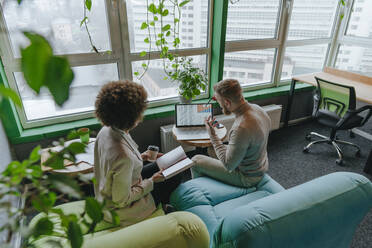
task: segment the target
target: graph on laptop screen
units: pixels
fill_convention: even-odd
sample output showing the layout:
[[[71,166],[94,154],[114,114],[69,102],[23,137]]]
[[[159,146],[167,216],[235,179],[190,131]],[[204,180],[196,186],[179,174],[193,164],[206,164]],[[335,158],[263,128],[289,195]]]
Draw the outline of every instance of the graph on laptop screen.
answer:
[[[212,116],[212,104],[176,104],[176,126],[179,127],[189,127],[204,126],[204,120],[208,118],[208,116]]]

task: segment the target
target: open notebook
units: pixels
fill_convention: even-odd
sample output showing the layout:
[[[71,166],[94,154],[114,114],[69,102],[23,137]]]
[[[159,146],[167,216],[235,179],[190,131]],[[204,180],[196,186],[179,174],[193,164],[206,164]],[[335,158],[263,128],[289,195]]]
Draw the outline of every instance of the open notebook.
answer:
[[[165,169],[162,173],[165,178],[168,179],[189,168],[193,165],[193,161],[187,157],[182,147],[178,145],[178,147],[165,154],[157,159],[156,162],[160,170],[161,169]]]

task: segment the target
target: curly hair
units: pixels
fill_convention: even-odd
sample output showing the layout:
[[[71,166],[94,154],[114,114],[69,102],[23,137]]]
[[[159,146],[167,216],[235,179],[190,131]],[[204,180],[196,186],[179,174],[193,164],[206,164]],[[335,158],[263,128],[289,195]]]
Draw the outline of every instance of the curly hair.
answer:
[[[114,127],[123,130],[129,130],[134,127],[136,123],[142,116],[147,106],[147,93],[143,86],[128,80],[123,81],[115,81],[105,84],[101,89],[97,96],[95,104],[95,113],[98,119],[106,126]]]
[[[227,79],[223,80],[214,85],[214,91],[219,94],[219,95],[228,99],[234,102],[240,101],[242,98],[242,89],[239,82],[237,80],[233,79]]]

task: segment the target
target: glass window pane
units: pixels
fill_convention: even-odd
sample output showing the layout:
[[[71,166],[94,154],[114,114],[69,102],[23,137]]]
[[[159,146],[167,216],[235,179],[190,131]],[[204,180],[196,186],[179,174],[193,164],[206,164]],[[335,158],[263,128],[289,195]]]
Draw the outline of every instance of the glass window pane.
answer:
[[[209,0],[192,0],[181,9],[181,15],[179,25],[179,37],[181,41],[179,48],[188,48],[205,47],[207,46],[208,24],[208,18]],[[127,7],[128,23],[131,52],[149,51],[149,44],[145,43],[144,40],[148,35],[148,29],[141,29],[142,23],[146,21],[146,1],[142,0],[126,0]],[[163,25],[170,24],[173,26],[173,8],[170,7],[170,1],[165,1],[165,8],[167,8],[169,12],[168,16],[163,17]],[[173,40],[172,34],[168,37],[166,37],[169,49],[173,48],[172,44]],[[158,14],[158,21],[155,22],[157,28],[154,30],[159,34],[160,18]],[[151,50],[156,51],[157,49],[153,38],[151,41]],[[149,13],[149,22],[154,20],[152,13]],[[150,30],[153,34],[153,29]]]
[[[80,26],[80,23],[83,18],[83,1],[36,0],[32,1],[23,1],[21,5],[17,5],[17,1],[7,1],[5,5],[4,14],[6,25],[9,32],[12,47],[15,57],[20,57],[19,47],[28,45],[28,39],[20,32],[24,30],[37,32],[43,35],[50,41],[55,53],[60,54],[88,53],[93,52],[90,45],[88,35],[84,26]],[[89,22],[88,26],[94,43],[97,48],[101,50],[111,50],[108,25],[104,0],[92,1],[91,13],[88,13]]]
[[[336,63],[336,68],[340,69],[354,72],[366,75],[372,77],[372,48],[361,47],[357,46],[348,46],[342,45],[338,52]]]
[[[311,73],[315,72],[322,71],[326,56],[328,48],[328,43],[323,45],[311,45],[295,47],[287,47],[285,53],[281,77],[281,80],[289,79],[293,76],[303,74]]]
[[[242,86],[246,86],[256,84],[271,82],[275,55],[275,49],[265,49],[263,50],[256,50],[225,53],[224,66],[223,79],[232,78],[238,80]]]
[[[339,0],[295,0],[294,2],[289,28],[288,39],[291,40],[305,39],[326,38],[330,37],[334,21],[336,14],[337,7]]]
[[[14,74],[21,97],[26,115],[28,121],[71,114],[85,112],[94,110],[94,105],[96,97],[102,85],[110,81],[118,80],[118,76],[117,64],[105,64],[73,67],[73,69],[75,76],[74,80],[70,88],[70,94],[69,98],[62,107],[57,106],[52,97],[47,89],[43,87],[38,97],[28,86],[25,82],[22,72],[15,72]]]
[[[229,2],[227,22],[226,37],[226,41],[238,40],[261,39],[275,38],[276,34],[277,24],[279,19],[280,1],[276,0],[241,0],[234,3]]]
[[[347,35],[372,38],[372,1],[368,0],[355,0],[352,13],[351,16],[348,26],[347,31]]]
[[[147,91],[148,95],[148,100],[151,101],[160,100],[174,97],[178,96],[178,83],[168,78],[164,71],[163,66],[163,62],[162,58],[157,60],[152,60],[148,70],[140,80],[133,74],[133,80],[138,81],[144,86]],[[200,55],[198,56],[190,56],[193,58],[193,62],[197,67],[202,68],[206,73],[206,69],[207,55]],[[133,72],[137,71],[140,73],[143,71],[142,64],[148,61],[136,61],[132,62],[132,66]],[[171,66],[168,67],[171,68]]]

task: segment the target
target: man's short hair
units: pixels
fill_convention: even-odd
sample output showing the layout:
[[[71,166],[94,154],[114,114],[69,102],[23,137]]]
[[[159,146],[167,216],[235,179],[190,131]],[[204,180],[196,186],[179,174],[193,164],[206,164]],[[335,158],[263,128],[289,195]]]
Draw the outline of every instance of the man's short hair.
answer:
[[[228,99],[233,102],[237,102],[240,101],[243,96],[242,95],[242,89],[239,82],[237,80],[233,79],[227,79],[223,80],[214,85],[214,91],[219,95],[223,97]]]
[[[97,117],[104,125],[118,128],[122,130],[128,130],[135,126],[136,121],[140,119],[147,106],[147,93],[143,86],[128,80],[123,81],[115,81],[105,84],[101,89],[97,96],[95,104],[95,113]]]

